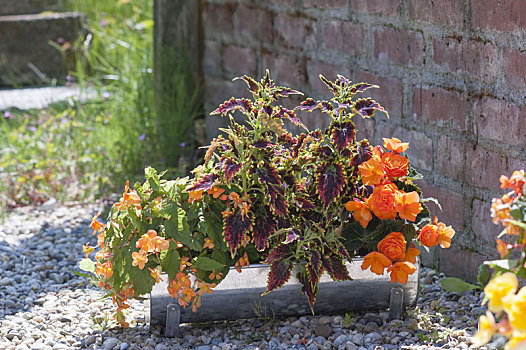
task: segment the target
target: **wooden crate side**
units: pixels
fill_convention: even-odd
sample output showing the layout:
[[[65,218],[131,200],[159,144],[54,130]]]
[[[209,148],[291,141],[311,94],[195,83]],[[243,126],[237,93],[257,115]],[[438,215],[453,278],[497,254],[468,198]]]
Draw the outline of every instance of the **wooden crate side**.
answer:
[[[207,294],[202,297],[202,304],[196,313],[189,308],[181,309],[181,322],[185,323],[242,319],[257,317],[310,315],[311,311],[306,298],[301,292],[301,285],[296,278],[292,277],[285,286],[266,295],[260,295],[265,291],[267,279],[268,265],[252,265],[241,273],[233,271],[215,288],[213,294]],[[320,280],[319,290],[314,308],[315,315],[340,313],[353,310],[379,310],[389,308],[390,292],[393,287],[401,287],[404,291],[403,307],[412,307],[416,305],[418,294],[418,271],[409,277],[407,284],[391,283],[388,275],[379,276],[368,271],[362,271],[360,267],[364,259],[356,259],[351,263],[346,264],[353,281],[334,282],[325,273]],[[167,277],[164,282],[155,285],[150,296],[148,313],[150,326],[165,325],[167,305],[178,302],[167,294]]]

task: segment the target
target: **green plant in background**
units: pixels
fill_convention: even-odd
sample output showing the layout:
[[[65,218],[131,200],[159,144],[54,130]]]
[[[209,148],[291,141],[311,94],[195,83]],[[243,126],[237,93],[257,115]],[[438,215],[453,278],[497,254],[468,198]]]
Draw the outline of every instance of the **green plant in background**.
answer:
[[[186,166],[192,158],[191,154],[195,144],[195,121],[200,112],[199,90],[188,68],[189,62],[185,59],[184,48],[171,51],[165,49],[162,63],[164,73],[170,77],[158,97],[158,107],[154,106],[153,45],[153,0],[128,0],[112,1],[84,0],[76,1],[70,0],[69,5],[72,9],[86,14],[88,18],[87,35],[75,45],[78,59],[74,75],[81,86],[95,87],[105,99],[105,103],[100,106],[109,117],[107,140],[109,149],[115,159],[120,161],[122,169],[122,178],[140,173],[146,164],[155,165],[173,169],[180,167],[180,159],[183,155],[188,160],[181,162]],[[91,113],[89,107],[84,113]]]
[[[153,50],[153,0],[102,1],[98,0],[66,0],[66,7],[87,14],[85,36],[75,43],[63,43],[54,45],[66,55],[76,52],[76,65],[69,81],[87,89],[96,89],[98,98],[72,105],[63,104],[52,106],[46,110],[25,112],[1,111],[4,115],[0,124],[5,137],[0,139],[0,207],[42,203],[51,198],[64,201],[88,198],[101,194],[115,183],[122,183],[125,178],[135,179],[146,165],[168,168],[171,176],[181,176],[194,165],[195,133],[196,120],[200,112],[200,92],[193,78],[189,79],[188,61],[180,54],[165,55],[167,61],[162,63],[171,68],[171,77],[159,98],[159,107],[154,105]]]
[[[0,141],[0,184],[0,207],[41,203],[52,198],[60,200],[79,200],[88,198],[103,188],[108,180],[105,173],[109,167],[109,161],[104,150],[104,144],[94,131],[105,122],[98,116],[88,120],[77,118],[75,109],[69,107],[61,110],[35,111],[30,113],[14,112],[5,112],[0,124],[4,136]]]

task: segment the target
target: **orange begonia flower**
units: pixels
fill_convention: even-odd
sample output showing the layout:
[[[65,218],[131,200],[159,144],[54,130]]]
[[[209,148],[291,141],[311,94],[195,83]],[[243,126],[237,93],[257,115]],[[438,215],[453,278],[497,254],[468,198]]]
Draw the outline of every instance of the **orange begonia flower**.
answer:
[[[133,260],[132,262],[132,266],[137,266],[142,270],[147,262],[148,262],[148,258],[145,253],[141,250],[137,252],[133,252],[132,255]]]
[[[388,150],[398,153],[402,153],[406,151],[409,147],[409,143],[403,143],[398,139],[393,137],[392,139],[383,138],[384,143],[384,147]]]
[[[511,177],[509,178],[504,175],[501,175],[500,179],[501,185],[501,189],[509,188],[514,190],[517,194],[521,195],[523,194],[523,190],[525,183],[525,174],[524,170],[519,170],[521,171],[514,171]]]
[[[215,186],[213,187],[207,191],[208,194],[214,196],[212,197],[216,199],[219,197],[225,192],[225,189],[219,187],[215,187]]]
[[[411,244],[410,246],[405,253],[404,260],[412,263],[416,263],[416,258],[419,254],[420,256],[420,251],[416,248],[414,244]]]
[[[419,235],[419,239],[424,246],[429,247],[433,247],[437,245],[439,240],[439,230],[437,225],[433,224],[429,224],[425,225],[422,229]]]
[[[96,265],[96,275],[99,276],[103,275],[108,279],[113,275],[113,271],[111,262],[109,261],[108,261],[104,263],[97,262]]]
[[[118,203],[115,204],[115,207],[120,210],[124,210],[133,205],[134,206],[138,209],[141,209],[140,202],[140,198],[135,191],[129,191],[129,180],[127,180],[126,183],[125,190],[121,198]]]
[[[94,230],[93,234],[95,234],[98,232],[102,232],[105,227],[105,225],[97,220],[99,216],[101,213],[100,209],[97,214],[92,218],[92,223],[91,221],[90,227]]]
[[[372,219],[372,215],[365,202],[363,202],[356,200],[348,201],[345,205],[345,207],[348,211],[353,212],[353,217],[360,223],[363,228],[367,227],[368,223]]]
[[[451,244],[451,239],[455,234],[455,232],[450,225],[446,227],[446,225],[442,223],[438,223],[439,235],[438,241],[439,245],[443,248],[449,248]]]
[[[206,248],[212,249],[214,248],[214,244],[212,240],[213,239],[207,238],[205,238],[205,243],[204,241],[203,249],[208,249]]]
[[[388,152],[382,156],[383,170],[385,171],[385,175],[390,178],[396,178],[406,176],[408,173],[408,169],[409,161],[407,158],[395,153]]]
[[[147,268],[150,270],[151,276],[155,279],[156,283],[158,283],[164,280],[160,277],[161,271],[158,269]]]
[[[203,195],[203,190],[196,190],[198,191],[193,191],[189,192],[189,198],[188,202],[191,203],[193,203],[202,199]]]
[[[407,220],[414,222],[417,216],[423,209],[420,203],[418,192],[414,191],[413,192],[405,193],[400,192],[397,196],[397,200],[396,207],[400,217]]]
[[[393,283],[398,282],[406,285],[408,279],[408,275],[412,274],[417,270],[414,264],[410,262],[405,261],[403,262],[397,262],[390,267],[386,270],[391,273],[391,282]]]
[[[396,186],[392,183],[389,182],[384,184],[376,186],[373,191],[368,200],[369,207],[378,218],[382,220],[387,219],[394,219],[397,213],[396,204],[396,196],[399,191]]]
[[[156,236],[156,237],[152,239],[155,251],[157,252],[161,252],[168,249],[170,244],[166,239],[160,236]]]
[[[396,261],[402,259],[405,254],[406,240],[401,232],[392,232],[380,241],[377,246],[378,251],[387,257],[392,261]]]
[[[513,247],[512,246],[500,239],[496,239],[497,246],[497,250],[499,253],[502,260],[509,252],[509,248]]]
[[[362,181],[364,185],[376,185],[380,183],[385,177],[385,173],[383,168],[383,164],[380,158],[374,156],[367,161],[363,163],[358,166],[360,173],[362,177]]]
[[[83,245],[83,251],[86,255],[86,260],[90,254],[94,251],[95,247],[92,247],[88,245],[90,244],[87,244]]]
[[[361,266],[361,270],[365,270],[370,267],[372,272],[382,276],[385,268],[391,266],[392,263],[391,260],[381,253],[377,252],[371,252],[364,257],[364,260]]]

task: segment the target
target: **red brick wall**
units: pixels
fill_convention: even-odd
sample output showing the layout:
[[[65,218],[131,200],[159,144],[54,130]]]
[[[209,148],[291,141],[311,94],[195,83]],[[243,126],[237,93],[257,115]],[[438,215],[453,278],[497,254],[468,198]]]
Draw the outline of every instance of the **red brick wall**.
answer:
[[[494,240],[500,229],[491,223],[489,212],[491,198],[499,194],[498,177],[526,165],[526,33],[526,0],[353,0],[205,0],[203,22],[205,27],[203,68],[206,87],[206,107],[208,112],[227,97],[245,95],[244,84],[230,81],[235,75],[246,74],[261,76],[267,67],[278,82],[301,90],[314,98],[328,94],[318,79],[320,72],[332,79],[338,74],[349,76],[355,81],[365,81],[382,86],[371,95],[390,110],[390,121],[378,113],[374,120],[356,121],[361,131],[358,135],[379,142],[381,138],[394,136],[410,142],[409,156],[413,164],[425,175],[426,183],[422,185],[426,194],[438,198],[445,209],[438,218],[451,224],[457,232],[452,249],[436,252],[426,257],[427,263],[434,263],[447,272],[471,279],[479,263],[487,257],[496,258]],[[307,115],[307,122],[312,128],[325,125],[319,118]],[[217,119],[210,119],[210,132],[214,130]]]

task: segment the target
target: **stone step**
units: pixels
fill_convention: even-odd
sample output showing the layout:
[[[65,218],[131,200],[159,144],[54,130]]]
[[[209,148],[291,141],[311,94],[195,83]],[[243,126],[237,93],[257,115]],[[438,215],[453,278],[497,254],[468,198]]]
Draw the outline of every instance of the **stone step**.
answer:
[[[0,90],[0,113],[3,114],[12,109],[22,110],[43,109],[53,104],[63,102],[77,102],[84,103],[88,101],[97,99],[99,95],[95,89],[91,87],[83,89],[77,86],[60,86],[58,87],[44,87],[32,88],[14,89]]]
[[[71,50],[66,52],[65,58],[58,49],[50,45],[50,41],[57,42],[57,41],[74,43],[81,34],[84,15],[74,12],[66,13],[50,13],[27,15],[0,16],[0,86],[39,85],[51,84],[55,80],[59,82],[64,81],[67,74],[67,67],[72,67],[74,54]]]
[[[62,4],[60,0],[0,0],[1,4],[0,9],[0,16],[7,15],[34,14],[40,13],[46,11],[58,11],[62,8]]]

